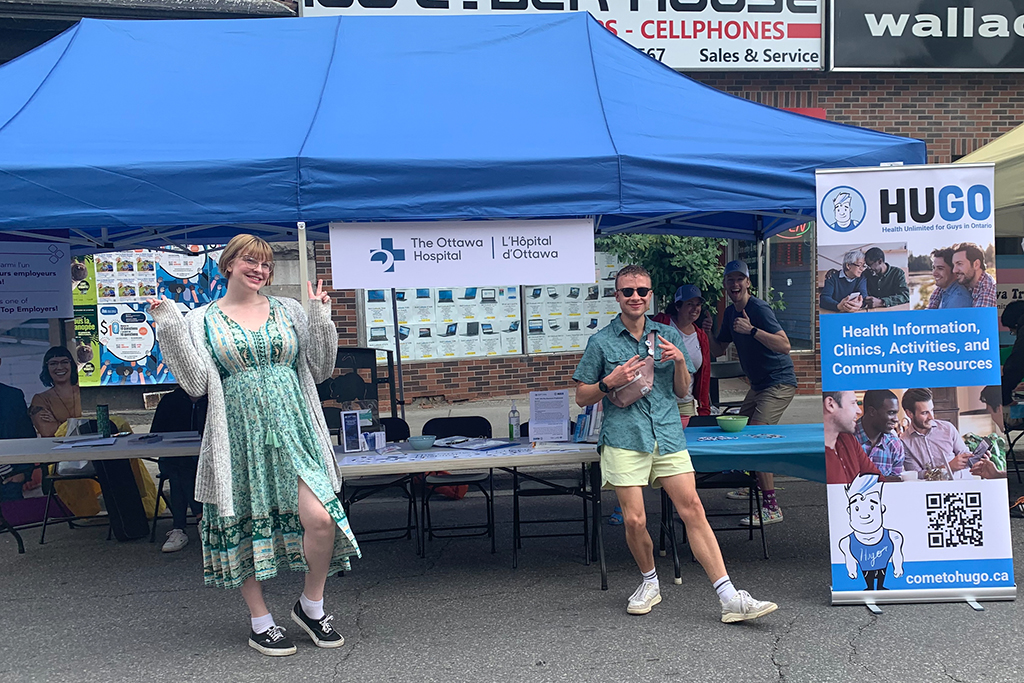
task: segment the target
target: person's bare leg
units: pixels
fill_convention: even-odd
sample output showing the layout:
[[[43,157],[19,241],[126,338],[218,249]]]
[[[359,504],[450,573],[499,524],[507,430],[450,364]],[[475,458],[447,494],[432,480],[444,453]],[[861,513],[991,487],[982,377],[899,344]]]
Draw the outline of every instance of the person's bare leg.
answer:
[[[694,556],[702,567],[713,584],[727,574],[723,558],[715,535],[706,517],[705,512],[697,492],[693,472],[660,478],[661,485],[669,496],[686,527],[687,536]]]
[[[762,472],[757,472],[756,475],[759,486],[762,491],[774,491],[774,476],[772,473]]]
[[[303,528],[303,548],[308,571],[306,575],[303,593],[308,600],[319,601],[323,599],[323,593],[333,552],[336,528],[336,523],[305,482],[298,479],[298,497],[300,522]]]
[[[636,486],[616,487],[615,489],[622,512],[627,544],[641,572],[646,573],[652,571],[655,567],[653,552],[653,542],[647,529],[646,518],[642,487]]]
[[[252,618],[262,617],[270,613],[264,600],[262,585],[255,577],[250,577],[244,581],[240,589],[243,597],[250,612]]]

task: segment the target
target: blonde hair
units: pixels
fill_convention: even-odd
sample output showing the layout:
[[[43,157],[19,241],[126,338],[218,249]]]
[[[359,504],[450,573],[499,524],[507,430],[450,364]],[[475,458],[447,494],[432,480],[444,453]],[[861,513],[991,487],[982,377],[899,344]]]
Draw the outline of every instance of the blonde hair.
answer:
[[[243,256],[250,256],[261,261],[272,263],[274,261],[272,248],[263,238],[249,234],[239,234],[232,238],[222,251],[218,264],[221,273],[227,277],[229,272],[228,268],[233,261]],[[266,285],[273,284],[273,269],[267,277]]]

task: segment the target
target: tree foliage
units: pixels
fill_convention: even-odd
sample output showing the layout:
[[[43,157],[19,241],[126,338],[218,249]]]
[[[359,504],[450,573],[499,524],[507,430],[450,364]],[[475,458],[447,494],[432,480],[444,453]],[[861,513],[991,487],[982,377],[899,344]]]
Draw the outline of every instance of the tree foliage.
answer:
[[[628,234],[598,237],[596,243],[598,250],[615,254],[622,263],[641,265],[651,273],[656,305],[659,311],[670,301],[676,289],[683,284],[693,284],[700,288],[706,300],[715,302],[721,297],[723,269],[720,263],[720,256],[727,241],[720,239],[642,234]]]

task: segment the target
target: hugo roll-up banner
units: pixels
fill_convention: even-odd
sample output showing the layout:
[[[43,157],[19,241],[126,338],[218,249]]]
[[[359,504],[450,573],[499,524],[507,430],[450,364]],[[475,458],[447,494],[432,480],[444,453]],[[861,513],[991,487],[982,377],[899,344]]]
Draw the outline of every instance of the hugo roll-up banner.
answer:
[[[1000,379],[994,257],[993,164],[963,164],[817,171],[818,293],[832,590],[833,604],[994,600],[1015,598],[1007,493],[1006,454],[998,387]]]
[[[410,288],[434,286],[473,286],[482,282],[544,282],[554,284],[592,282],[594,278],[594,223],[592,218],[578,219],[331,223],[330,234],[333,285],[335,289],[368,288]]]

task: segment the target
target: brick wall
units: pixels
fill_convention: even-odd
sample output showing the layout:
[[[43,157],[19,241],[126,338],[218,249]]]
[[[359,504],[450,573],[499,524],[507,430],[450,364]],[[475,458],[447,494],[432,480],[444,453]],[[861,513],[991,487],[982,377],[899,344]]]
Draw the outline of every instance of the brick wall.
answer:
[[[1024,119],[1024,78],[1019,74],[954,73],[950,74],[857,74],[832,72],[828,73],[750,74],[689,74],[694,78],[713,87],[747,99],[782,108],[820,108],[825,110],[829,120],[865,127],[892,134],[917,138],[927,142],[930,163],[948,163],[1009,131]]]
[[[1024,117],[1024,76],[1017,74],[909,74],[905,75],[828,73],[722,74],[690,74],[697,80],[740,97],[781,108],[818,108],[826,110],[828,119],[894,134],[917,138],[927,142],[930,163],[948,163],[1013,129]],[[564,354],[538,357],[532,356],[468,359],[426,363],[409,363],[403,366],[407,400],[436,397],[451,401],[503,396],[530,391],[569,387],[579,354]],[[333,313],[343,345],[358,345],[356,295],[352,289],[334,293]],[[816,351],[792,354],[801,394],[820,393],[820,354]],[[329,245],[317,244],[317,262],[320,273],[329,272]]]

